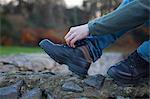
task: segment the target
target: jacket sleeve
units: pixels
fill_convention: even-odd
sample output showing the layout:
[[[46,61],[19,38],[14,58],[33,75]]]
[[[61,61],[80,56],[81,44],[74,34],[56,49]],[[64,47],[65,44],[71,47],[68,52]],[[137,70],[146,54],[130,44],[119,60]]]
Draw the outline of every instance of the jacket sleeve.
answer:
[[[89,30],[90,33],[94,35],[103,35],[108,34],[112,33],[111,34],[124,30],[129,30],[138,26],[142,24],[147,20],[149,19],[149,15],[150,7],[149,9],[150,1],[150,0],[133,0],[133,1],[126,5],[102,17],[89,22],[88,24]]]

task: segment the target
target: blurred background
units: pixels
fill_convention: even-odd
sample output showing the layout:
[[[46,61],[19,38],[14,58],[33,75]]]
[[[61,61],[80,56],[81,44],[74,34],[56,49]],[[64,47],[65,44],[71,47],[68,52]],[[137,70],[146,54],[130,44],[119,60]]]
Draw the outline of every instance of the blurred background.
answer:
[[[80,25],[86,23],[90,20],[100,17],[116,9],[118,6],[122,1],[123,0],[0,0],[0,55],[14,54],[19,53],[26,53],[41,52],[41,50],[38,46],[39,41],[46,38],[51,40],[56,43],[65,43],[64,39],[63,39],[65,35],[71,26],[75,26]],[[120,51],[127,52],[133,50],[141,43],[146,39],[148,38],[147,34],[142,33],[138,33],[138,35],[136,35],[137,31],[131,32],[133,33],[127,33],[111,47],[105,50],[112,51]]]

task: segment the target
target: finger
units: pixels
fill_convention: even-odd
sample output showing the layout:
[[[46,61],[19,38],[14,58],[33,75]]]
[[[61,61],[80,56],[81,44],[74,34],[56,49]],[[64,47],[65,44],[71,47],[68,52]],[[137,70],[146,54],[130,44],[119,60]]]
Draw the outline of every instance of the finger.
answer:
[[[64,38],[67,39],[73,32],[74,30],[75,29],[71,28]]]
[[[66,40],[67,45],[71,46],[70,45],[70,41],[76,36],[73,34],[69,36]]]
[[[73,33],[70,31],[65,35],[64,39],[65,37],[65,40]]]
[[[80,39],[79,38],[78,36],[74,37],[70,42],[70,46],[74,48],[75,48],[75,42]]]

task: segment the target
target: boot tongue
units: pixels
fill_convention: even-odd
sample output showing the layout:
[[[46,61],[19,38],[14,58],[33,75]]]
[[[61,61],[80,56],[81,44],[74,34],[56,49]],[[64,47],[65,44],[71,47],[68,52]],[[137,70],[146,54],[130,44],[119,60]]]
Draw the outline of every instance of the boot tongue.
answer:
[[[75,46],[80,49],[83,53],[86,59],[91,63],[93,60],[91,57],[89,50],[87,46],[87,44],[86,39],[81,39],[83,40],[79,40],[75,42]]]
[[[88,49],[86,45],[82,46],[77,48],[80,49],[84,55],[84,56],[88,62],[92,63],[92,61],[93,61],[91,57]]]

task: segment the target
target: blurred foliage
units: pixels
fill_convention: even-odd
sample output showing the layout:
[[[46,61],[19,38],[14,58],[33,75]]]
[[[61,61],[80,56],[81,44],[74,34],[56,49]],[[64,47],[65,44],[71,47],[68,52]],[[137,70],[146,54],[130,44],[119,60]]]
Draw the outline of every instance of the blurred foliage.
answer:
[[[1,38],[0,43],[5,44],[3,45],[8,45],[17,44],[18,40],[19,40],[19,36],[17,35],[17,31],[15,29],[13,24],[8,20],[7,19],[6,17],[2,16],[0,16],[0,23],[1,21],[0,30]]]
[[[7,17],[0,16],[0,21],[2,25],[1,26],[1,35],[8,36],[9,36],[9,32],[12,31],[13,31],[13,27],[11,23],[5,18]]]
[[[63,38],[71,26],[74,26],[86,23],[90,20],[95,18],[100,17],[112,11],[120,4],[121,0],[84,0],[83,3],[82,7],[78,8],[80,7],[67,8],[65,3],[64,0],[13,0],[7,4],[2,5],[1,3],[0,6],[0,36],[1,34],[0,41],[1,45],[20,45],[33,46],[37,46],[39,41],[42,39],[47,38],[57,43],[62,43],[64,42]],[[142,36],[144,40],[146,35]],[[137,36],[136,34],[134,37]]]

